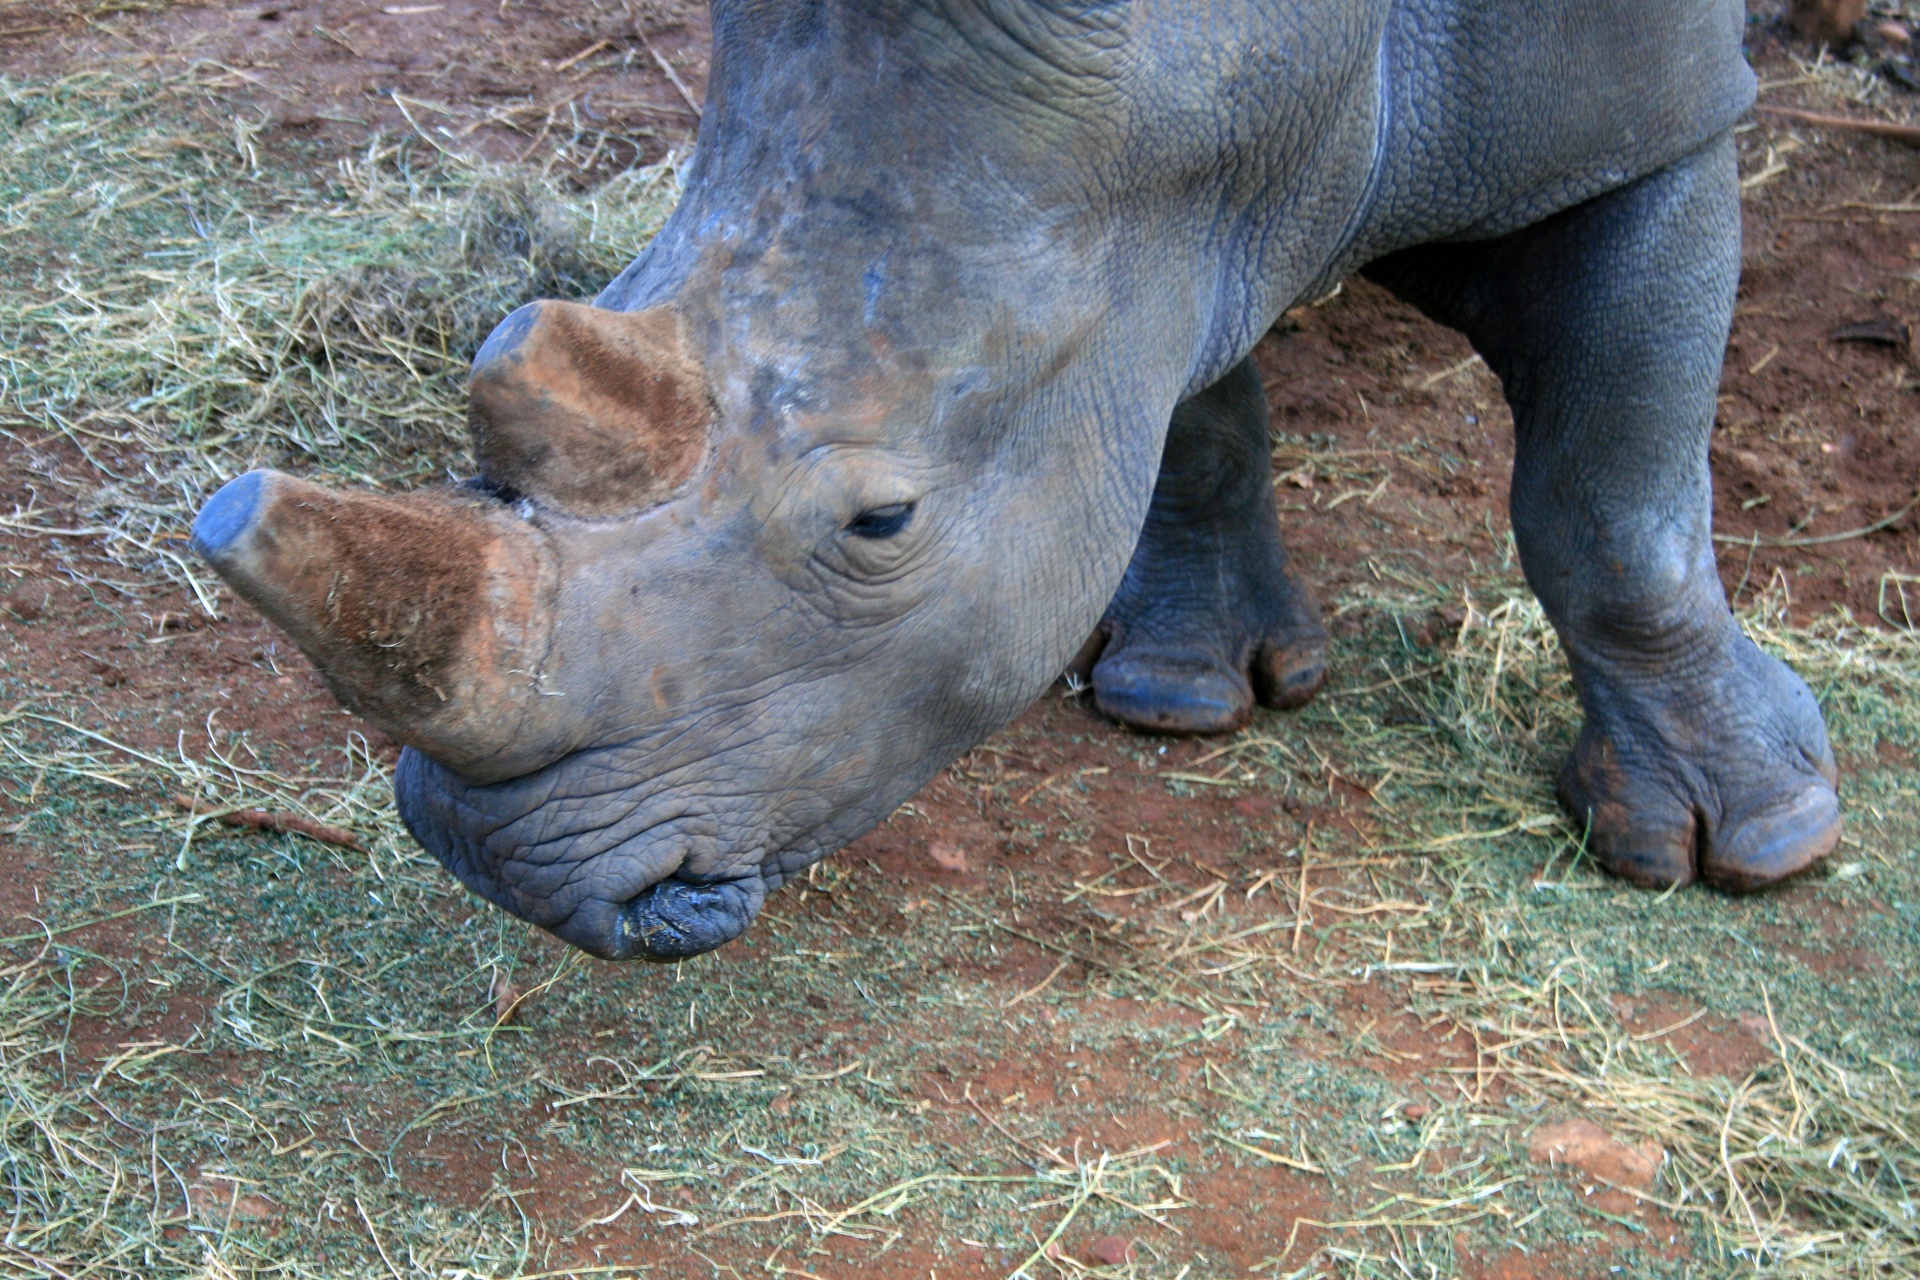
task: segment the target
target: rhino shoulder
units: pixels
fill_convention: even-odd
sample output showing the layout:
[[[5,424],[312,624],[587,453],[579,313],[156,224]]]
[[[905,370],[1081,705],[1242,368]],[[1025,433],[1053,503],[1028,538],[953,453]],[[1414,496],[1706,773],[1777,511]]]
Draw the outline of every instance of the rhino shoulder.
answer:
[[[1380,62],[1382,118],[1375,190],[1363,247],[1369,256],[1428,240],[1502,235],[1651,173],[1698,149],[1731,127],[1752,104],[1755,80],[1740,47],[1745,10],[1737,0],[1403,0],[1386,23]]]

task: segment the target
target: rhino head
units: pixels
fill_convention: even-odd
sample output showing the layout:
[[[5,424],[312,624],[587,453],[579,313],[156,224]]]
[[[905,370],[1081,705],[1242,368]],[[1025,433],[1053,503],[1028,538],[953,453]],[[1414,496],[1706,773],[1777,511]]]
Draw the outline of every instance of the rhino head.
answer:
[[[308,653],[342,702],[405,745],[395,785],[410,831],[473,891],[599,957],[670,959],[709,950],[742,932],[770,890],[879,822],[949,761],[1017,714],[1059,674],[1112,597],[1143,523],[1171,408],[1232,365],[1305,281],[1295,269],[1342,226],[1313,207],[1354,198],[1340,149],[1315,141],[1332,177],[1295,185],[1222,167],[1222,141],[1194,123],[1251,65],[1207,56],[1173,69],[1150,64],[1176,47],[1126,30],[1147,7],[1045,0],[875,5],[716,3],[711,93],[686,194],[658,238],[591,304],[535,302],[505,319],[475,357],[470,381],[474,482],[400,497],[331,492],[272,471],[240,476],[208,501],[193,530],[198,553]],[[1305,231],[1284,249],[1230,210],[1257,201],[1298,204]]]

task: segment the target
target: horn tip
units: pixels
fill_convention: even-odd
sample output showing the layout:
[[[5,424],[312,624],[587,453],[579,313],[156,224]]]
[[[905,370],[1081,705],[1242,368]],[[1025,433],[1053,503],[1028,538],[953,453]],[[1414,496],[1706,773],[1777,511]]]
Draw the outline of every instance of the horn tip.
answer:
[[[217,565],[237,550],[254,527],[263,507],[269,480],[277,473],[268,470],[253,470],[225,484],[205,503],[192,524],[190,545],[194,551],[209,562]]]
[[[501,363],[514,356],[546,309],[547,303],[542,299],[520,306],[498,324],[476,353],[472,363],[472,374],[477,377],[484,377],[499,372]]]

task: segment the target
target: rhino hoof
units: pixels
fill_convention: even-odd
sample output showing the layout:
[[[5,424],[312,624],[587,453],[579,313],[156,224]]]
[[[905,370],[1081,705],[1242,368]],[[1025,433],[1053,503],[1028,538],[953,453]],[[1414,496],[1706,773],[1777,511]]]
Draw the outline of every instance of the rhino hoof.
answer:
[[[1701,690],[1658,686],[1652,691],[1591,679],[1587,723],[1559,778],[1558,795],[1565,809],[1587,829],[1587,849],[1604,869],[1639,886],[1666,888],[1699,880],[1724,891],[1747,892],[1777,884],[1812,867],[1833,852],[1841,832],[1835,764],[1812,694],[1784,665],[1742,639],[1714,686]]]
[[[1165,656],[1131,647],[1091,666],[1096,704],[1105,715],[1144,732],[1175,734],[1216,734],[1237,730],[1248,724],[1255,704],[1278,710],[1292,710],[1307,704],[1324,684],[1327,672],[1325,634],[1317,631],[1294,642],[1263,645],[1243,672],[1216,660],[1190,656]]]
[[[1173,734],[1207,734],[1228,732],[1244,726],[1252,715],[1253,691],[1246,675],[1195,662],[1139,660],[1127,656],[1094,668],[1095,701],[1103,713],[1139,730]]]

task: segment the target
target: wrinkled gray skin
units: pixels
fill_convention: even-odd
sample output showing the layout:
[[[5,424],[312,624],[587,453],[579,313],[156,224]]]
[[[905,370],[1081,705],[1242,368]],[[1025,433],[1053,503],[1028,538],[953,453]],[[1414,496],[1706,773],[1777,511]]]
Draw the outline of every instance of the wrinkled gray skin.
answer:
[[[576,550],[556,635],[591,629],[601,700],[577,750],[519,777],[474,779],[408,750],[398,772],[401,809],[413,833],[474,891],[598,956],[667,959],[711,949],[742,932],[770,890],[878,823],[940,768],[1029,705],[1096,630],[1108,641],[1091,674],[1102,707],[1141,727],[1206,731],[1311,694],[1321,636],[1311,600],[1286,577],[1267,480],[1264,410],[1244,357],[1282,311],[1362,268],[1470,337],[1504,381],[1519,424],[1512,513],[1523,566],[1569,652],[1588,722],[1560,789],[1608,867],[1645,883],[1766,884],[1829,850],[1839,822],[1823,725],[1805,685],[1738,633],[1714,571],[1705,447],[1739,259],[1732,128],[1751,100],[1737,0],[1271,0],[714,0],[711,93],[684,199],[656,241],[596,301],[618,311],[670,304],[686,316],[718,406],[711,451],[694,481],[652,511],[587,527],[519,509]],[[904,504],[912,514],[897,534],[861,514]]]

